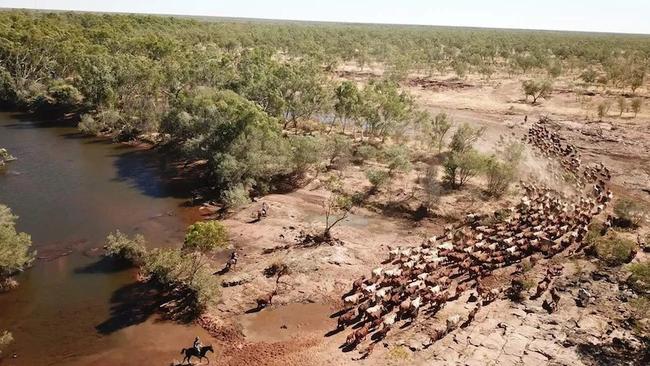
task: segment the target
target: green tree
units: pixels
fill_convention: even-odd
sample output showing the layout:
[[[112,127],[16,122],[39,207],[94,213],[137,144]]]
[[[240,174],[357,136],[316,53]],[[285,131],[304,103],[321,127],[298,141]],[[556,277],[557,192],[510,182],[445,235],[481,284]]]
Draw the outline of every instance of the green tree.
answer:
[[[439,153],[441,152],[444,145],[444,140],[447,134],[450,130],[453,125],[453,121],[448,117],[446,113],[442,112],[443,113],[439,113],[434,117],[427,116],[422,124],[423,131],[427,137],[432,146],[436,147]]]
[[[189,226],[183,244],[182,250],[186,252],[198,252],[202,254],[206,254],[220,248],[225,248],[228,241],[228,236],[226,227],[218,221],[199,221],[194,224]]]
[[[464,123],[459,126],[452,136],[451,141],[449,145],[450,150],[455,153],[462,153],[467,151],[471,149],[474,144],[482,135],[484,131],[484,128],[475,128],[471,127],[468,123]]]
[[[352,208],[352,200],[346,194],[340,193],[332,193],[328,199],[326,200],[324,205],[325,209],[325,219],[326,217],[325,228],[323,234],[323,238],[327,239],[331,239],[331,229],[348,217]]]
[[[112,233],[107,236],[105,245],[106,255],[118,258],[125,260],[134,265],[141,265],[146,254],[146,242],[144,236],[138,234],[131,238],[117,230],[115,233]]]
[[[548,99],[551,95],[553,87],[551,82],[547,80],[539,81],[541,80],[527,80],[522,83],[522,87],[527,101],[530,95],[533,99],[532,103],[535,104],[539,98]]]
[[[344,134],[349,121],[358,119],[361,111],[362,102],[360,93],[356,85],[350,81],[343,81],[335,90],[335,102],[334,107],[335,115],[340,121],[343,132]]]
[[[11,276],[23,270],[32,263],[35,257],[35,251],[30,251],[31,243],[31,238],[28,234],[16,232],[15,223],[17,216],[13,215],[11,211],[7,206],[0,204],[0,284]]]

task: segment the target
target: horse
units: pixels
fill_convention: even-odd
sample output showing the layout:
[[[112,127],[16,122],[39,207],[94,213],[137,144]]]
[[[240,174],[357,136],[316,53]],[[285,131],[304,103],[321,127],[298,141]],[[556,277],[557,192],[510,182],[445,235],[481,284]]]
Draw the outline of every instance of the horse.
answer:
[[[200,351],[197,351],[196,348],[183,348],[180,353],[185,355],[185,356],[182,362],[183,365],[187,359],[189,365],[192,357],[196,357],[199,358],[199,363],[204,358],[210,363],[209,359],[206,355],[207,351],[215,353],[214,352],[212,345],[210,345],[201,347]]]

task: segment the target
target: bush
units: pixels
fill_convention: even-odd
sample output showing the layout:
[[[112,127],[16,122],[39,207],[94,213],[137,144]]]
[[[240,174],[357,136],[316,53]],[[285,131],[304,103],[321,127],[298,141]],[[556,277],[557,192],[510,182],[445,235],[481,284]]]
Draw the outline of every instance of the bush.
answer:
[[[496,197],[501,197],[507,192],[510,186],[515,179],[516,175],[516,166],[511,163],[499,161],[492,157],[486,160],[485,171],[487,182],[486,192],[491,196]]]
[[[207,253],[216,249],[226,247],[228,240],[228,236],[226,227],[218,221],[201,221],[189,226],[184,240],[183,247],[183,251]]]
[[[642,108],[643,100],[640,98],[638,97],[631,100],[630,106],[632,110],[635,114],[635,119],[637,115],[641,110],[641,106]]]
[[[134,265],[141,265],[146,254],[146,242],[144,237],[141,234],[135,235],[132,239],[118,230],[114,233],[112,233],[107,236],[105,245],[106,255],[124,260]]]
[[[615,220],[615,225],[620,227],[629,228],[635,228],[640,226],[644,221],[646,214],[646,209],[635,201],[626,198],[618,201],[614,207],[614,212],[617,216],[617,220]]]
[[[469,150],[461,153],[452,152],[445,161],[443,165],[445,172],[444,180],[453,188],[460,188],[466,184],[468,180],[479,174],[485,164],[485,158],[474,149]]]
[[[439,200],[442,192],[442,188],[439,181],[437,177],[438,173],[436,166],[431,165],[427,167],[422,182],[425,194],[425,205],[428,210],[432,209],[434,204],[436,204]]]
[[[458,153],[462,153],[467,151],[471,149],[475,142],[483,135],[484,129],[482,128],[473,128],[468,123],[464,123],[455,131],[452,137],[449,147],[452,152]]]
[[[650,294],[650,261],[647,261],[639,263],[635,263],[629,266],[631,274],[627,281],[630,286],[636,291],[640,293]]]
[[[522,87],[527,101],[530,95],[533,99],[533,104],[536,103],[539,98],[547,99],[550,98],[552,91],[552,83],[547,80],[539,81],[531,80],[527,80],[522,83]]]
[[[319,138],[308,136],[293,136],[290,140],[292,151],[293,168],[294,172],[297,176],[303,176],[309,168],[316,165],[320,162],[324,150],[323,141]]]
[[[372,186],[372,190],[373,192],[378,190],[388,183],[390,176],[390,172],[380,169],[369,169],[365,174]]]
[[[586,83],[593,83],[595,82],[597,77],[598,77],[598,73],[592,68],[589,68],[583,72],[580,76],[581,79]]]
[[[361,164],[369,160],[376,159],[379,153],[378,149],[371,145],[363,144],[357,148],[354,154],[354,162],[357,164]]]
[[[335,135],[328,138],[325,144],[324,151],[328,161],[328,167],[335,167],[338,169],[343,169],[349,164],[352,152],[352,143],[347,137],[339,135]]]
[[[595,249],[597,257],[609,266],[618,266],[631,261],[636,254],[637,249],[636,245],[633,241],[619,237],[617,234],[612,232],[605,236],[597,239],[595,242]]]
[[[410,162],[409,151],[403,146],[396,145],[388,148],[383,151],[383,159],[387,164],[389,169],[389,173],[393,175],[397,172],[407,172],[411,170],[412,166]]]
[[[211,304],[215,302],[218,296],[218,284],[211,270],[203,266],[197,267],[193,257],[183,255],[179,249],[166,249],[156,248],[147,255],[141,268],[141,273],[146,279],[156,282],[175,294],[179,301],[183,302],[183,309],[178,310],[195,316],[201,313]]]
[[[31,244],[31,238],[28,234],[16,232],[15,223],[17,216],[13,215],[11,211],[7,206],[0,204],[0,282],[15,274],[23,270],[32,263],[35,257],[35,251],[30,251]]]
[[[229,188],[221,193],[221,200],[225,207],[229,209],[235,209],[243,206],[251,202],[249,192],[243,185],[239,184]]]

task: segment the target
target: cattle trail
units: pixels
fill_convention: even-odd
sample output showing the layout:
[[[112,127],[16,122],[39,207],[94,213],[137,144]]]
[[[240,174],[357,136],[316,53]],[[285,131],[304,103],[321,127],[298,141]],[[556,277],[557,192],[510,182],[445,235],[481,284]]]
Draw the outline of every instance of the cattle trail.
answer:
[[[472,290],[470,297],[477,303],[467,316],[456,314],[447,317],[445,326],[427,330],[432,343],[459,328],[468,326],[482,307],[500,297],[504,293],[502,285],[493,286],[487,285],[497,270],[514,266],[527,257],[533,263],[541,257],[550,258],[570,247],[572,251],[580,251],[592,219],[603,211],[613,196],[607,185],[611,177],[609,170],[603,165],[583,166],[576,146],[564,143],[562,137],[545,127],[546,120],[542,119],[530,128],[525,140],[547,158],[557,161],[568,175],[573,176],[574,188],[579,194],[572,198],[565,198],[556,191],[533,183],[520,183],[525,193],[518,205],[510,209],[505,218],[498,215],[468,214],[462,223],[445,226],[443,236],[430,238],[416,248],[391,248],[387,262],[393,265],[388,268],[375,268],[369,277],[364,276],[355,281],[351,290],[344,296],[345,308],[338,320],[338,331],[355,326],[342,347],[353,350],[370,336],[370,346],[388,336],[389,332],[401,322],[415,323],[421,314],[431,317],[452,301],[456,301],[466,292]],[[549,268],[545,278],[537,284],[536,298],[548,290],[553,279],[562,268]],[[551,287],[551,300],[545,301],[544,307],[551,312],[557,307],[557,295]]]

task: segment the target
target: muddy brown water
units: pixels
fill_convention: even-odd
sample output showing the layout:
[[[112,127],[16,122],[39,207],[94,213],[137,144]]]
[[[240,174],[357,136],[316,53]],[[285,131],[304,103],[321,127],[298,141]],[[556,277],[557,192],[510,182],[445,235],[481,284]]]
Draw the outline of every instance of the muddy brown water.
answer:
[[[7,148],[18,159],[0,171],[0,203],[8,205],[19,218],[18,229],[31,235],[38,257],[33,267],[17,277],[19,289],[0,295],[0,329],[10,329],[16,341],[0,355],[0,365],[168,365],[179,356],[180,348],[189,346],[196,334],[209,341],[207,334],[198,327],[160,321],[154,314],[146,289],[136,283],[134,272],[101,259],[99,250],[107,234],[117,229],[130,234],[143,233],[151,247],[174,246],[181,242],[186,226],[199,218],[197,211],[184,205],[188,198],[187,187],[169,179],[167,162],[156,152],[115,144],[105,140],[84,138],[72,127],[9,113],[0,113],[0,146]]]

